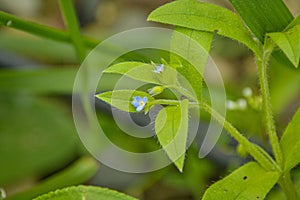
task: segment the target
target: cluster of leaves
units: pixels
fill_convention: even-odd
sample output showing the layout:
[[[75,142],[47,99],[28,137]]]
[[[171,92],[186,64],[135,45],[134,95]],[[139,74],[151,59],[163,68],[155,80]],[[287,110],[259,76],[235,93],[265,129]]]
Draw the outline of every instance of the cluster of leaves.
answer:
[[[294,18],[281,0],[276,0],[271,3],[267,1],[246,1],[230,0],[240,15],[216,5],[199,2],[195,0],[180,0],[162,6],[151,13],[148,20],[168,24],[175,25],[175,30],[186,35],[203,46],[205,50],[209,51],[214,33],[236,40],[252,50],[256,58],[258,67],[261,72],[260,77],[263,96],[264,110],[266,117],[268,132],[275,155],[277,163],[259,147],[259,151],[272,163],[270,168],[262,162],[251,147],[247,146],[246,149],[258,162],[251,162],[241,167],[227,177],[211,186],[206,192],[203,199],[263,199],[277,182],[284,188],[286,186],[282,177],[289,176],[289,172],[300,162],[299,151],[300,146],[297,130],[297,124],[300,120],[300,109],[296,114],[284,133],[278,146],[276,133],[272,135],[273,128],[268,129],[269,124],[273,123],[269,116],[273,117],[270,109],[268,81],[264,74],[272,52],[275,59],[284,60],[286,66],[298,68],[300,57],[300,17]],[[186,142],[188,127],[188,109],[194,105],[201,105],[203,101],[199,85],[202,81],[201,68],[206,64],[207,54],[202,54],[202,61],[200,69],[183,61],[183,66],[175,67],[169,64],[172,73],[166,71],[159,76],[153,72],[155,65],[135,62],[127,62],[119,63],[108,68],[105,72],[125,75],[131,78],[148,83],[152,83],[164,88],[172,88],[187,98],[177,101],[165,99],[157,99],[145,92],[139,91],[119,91],[107,92],[97,95],[98,98],[122,110],[129,112],[137,112],[130,103],[133,96],[147,96],[149,100],[145,109],[146,113],[154,104],[166,105],[160,111],[155,122],[155,129],[158,140],[178,169],[182,172],[184,161],[184,152],[186,148]],[[175,31],[172,44],[190,56],[194,56],[189,41],[179,41]],[[196,94],[183,87],[175,76],[178,72],[188,80]],[[296,198],[295,193],[286,191],[289,198]],[[233,136],[240,142],[238,137]],[[282,150],[282,159],[280,155]],[[280,59],[284,57],[288,59]]]
[[[115,64],[107,69],[105,73],[125,75],[133,79],[157,85],[148,92],[144,91],[123,90],[101,93],[96,97],[126,112],[139,112],[132,102],[134,97],[148,97],[142,102],[140,110],[147,112],[155,105],[163,105],[156,118],[155,128],[158,141],[179,170],[183,170],[188,133],[189,109],[199,107],[209,112],[220,121],[224,120],[209,107],[202,98],[202,72],[206,63],[208,54],[204,52],[194,52],[193,41],[198,42],[207,53],[210,49],[213,37],[215,33],[235,40],[243,44],[251,50],[256,55],[257,64],[266,67],[271,56],[287,67],[293,66],[298,69],[300,56],[300,16],[294,19],[290,12],[281,0],[248,0],[229,0],[240,15],[219,6],[194,0],[178,0],[160,7],[149,15],[149,20],[167,24],[175,25],[175,31],[172,40],[172,47],[183,54],[188,59],[200,55],[200,61],[196,67],[172,54],[169,63],[164,63],[165,69],[159,70],[157,65],[139,62],[126,62]],[[241,167],[228,176],[212,185],[206,192],[203,199],[263,199],[275,184],[279,183],[291,200],[297,198],[290,180],[290,172],[300,161],[300,139],[298,134],[300,118],[300,110],[298,110],[277,145],[269,134],[271,145],[278,146],[283,158],[275,161],[263,149],[250,143],[233,128],[226,120],[224,126],[228,131],[255,160]],[[60,144],[65,139],[59,140],[54,136],[57,142],[45,142],[45,152],[28,152],[38,158],[44,158],[40,154],[52,155],[46,157],[47,161],[31,162],[21,160],[29,157],[21,145],[16,145],[16,151],[20,156],[14,158],[2,156],[1,173],[6,176],[1,176],[0,182],[9,182],[32,173],[37,170],[50,171],[47,163],[63,162],[65,157],[69,158],[74,148],[73,138],[66,134],[73,131],[66,128],[71,123],[61,113],[61,118],[54,117],[53,112],[60,112],[58,108],[47,104],[43,101],[29,98],[25,103],[9,102],[5,97],[0,99],[2,110],[11,109],[10,105],[15,105],[11,116],[1,116],[3,123],[10,123],[16,116],[20,116],[20,121],[31,113],[32,124],[39,122],[40,115],[47,119],[41,132],[46,132],[59,124],[63,128],[58,128],[63,134],[57,134],[58,137],[66,137],[70,139],[70,143]],[[22,20],[0,11],[0,24],[59,41],[73,42],[80,62],[85,58],[85,47],[93,47],[98,43],[89,38],[81,36],[79,30],[71,0],[60,0],[61,6],[65,20],[70,32],[62,31]],[[63,70],[57,73],[47,69],[39,72],[5,72],[0,75],[3,83],[9,83],[0,85],[1,90],[18,91],[29,88],[35,93],[43,93],[46,86],[50,92],[62,93],[71,91],[72,78],[66,80],[66,77],[74,77],[75,70]],[[97,164],[93,159],[84,157],[69,168],[51,177],[30,190],[11,196],[6,199],[30,199],[48,191],[81,183],[90,178],[98,168]],[[135,199],[110,190],[93,187],[78,186],[56,191],[37,198],[38,200],[49,199]],[[183,98],[179,100],[167,99],[156,99],[155,96],[167,88],[176,91]],[[272,114],[268,110],[269,98],[267,79],[260,76],[262,91],[266,94],[263,99],[265,113],[272,118]],[[16,139],[10,134],[6,134],[0,147],[4,152],[7,148],[7,142]],[[30,163],[26,169],[22,171],[17,169],[5,171],[11,166],[19,167],[16,163]],[[180,74],[188,80],[192,88],[185,88],[179,77]],[[182,41],[177,32],[187,35],[192,41]],[[42,72],[44,84],[35,84],[35,78],[39,79]],[[32,78],[26,82],[21,77],[25,74]],[[32,113],[30,107],[41,108]],[[21,137],[26,130],[17,130]],[[174,60],[180,60],[181,65],[174,64]],[[274,155],[281,155],[274,149]],[[24,94],[19,99],[24,100]],[[12,78],[17,81],[11,83]],[[55,154],[52,149],[58,150]],[[62,82],[70,84],[57,84]],[[270,122],[270,117],[265,120]]]

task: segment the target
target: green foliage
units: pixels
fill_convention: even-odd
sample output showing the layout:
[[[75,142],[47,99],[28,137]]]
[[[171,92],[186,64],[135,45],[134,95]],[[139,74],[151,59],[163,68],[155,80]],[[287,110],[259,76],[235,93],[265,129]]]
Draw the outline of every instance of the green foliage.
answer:
[[[258,52],[258,48],[250,33],[244,25],[238,15],[234,13],[229,10],[216,5],[205,3],[199,2],[195,0],[180,0],[162,6],[154,11],[149,15],[148,20],[153,21],[184,27],[191,29],[202,31],[213,32],[217,31],[217,34],[228,37],[232,39],[236,40],[244,44],[254,52]]]
[[[219,199],[230,200],[234,199],[239,200],[244,200],[263,199],[275,184],[277,182],[280,175],[278,172],[273,171],[266,171],[262,168],[256,162],[251,162],[244,165],[223,179],[217,182],[207,189],[204,195],[203,200],[210,200]]]
[[[148,64],[140,62],[122,62],[111,66],[104,71],[104,73],[109,73],[125,75],[133,79],[140,81],[161,85],[175,85],[177,80],[177,74],[176,70],[169,66],[164,66],[164,71],[158,74],[153,72],[156,68],[156,65],[152,64]]]
[[[280,145],[281,145],[285,160],[284,171],[288,171],[294,167],[299,163],[300,163],[300,150],[299,152],[300,144],[300,136],[299,132],[300,128],[300,109],[298,109],[292,120],[289,124],[284,133],[280,141]]]
[[[245,22],[250,29],[257,38],[263,43],[266,34],[272,32],[278,32],[283,31],[286,27],[293,19],[293,17],[291,13],[283,2],[282,0],[241,0],[229,0]]]
[[[184,163],[186,147],[187,140],[188,126],[188,100],[186,99],[181,102],[179,106],[169,106],[161,109],[156,118],[155,123],[155,131],[159,142],[162,146],[171,160],[172,160],[178,169],[182,172]]]
[[[296,68],[298,67],[300,59],[300,25],[296,25],[287,31],[284,32],[270,33],[266,35],[271,38],[274,43],[281,49],[292,63]]]
[[[0,24],[4,26],[6,26],[20,30],[39,36],[52,39],[56,41],[64,42],[68,42],[71,43],[71,38],[68,32],[57,29],[43,25],[33,22],[21,19],[9,14],[2,11],[0,11]],[[85,45],[86,45],[91,48],[94,48],[98,43],[99,42],[95,40],[88,37],[83,37]]]
[[[251,155],[256,161],[244,165],[228,176],[209,187],[205,193],[203,199],[263,199],[277,182],[280,185],[289,200],[299,199],[289,172],[300,163],[300,139],[299,135],[300,108],[296,113],[286,129],[279,143],[272,109],[267,70],[271,56],[279,60],[281,65],[298,67],[300,58],[300,16],[294,19],[282,0],[229,0],[240,15],[219,6],[194,0],[179,0],[162,6],[151,13],[148,20],[173,25],[175,29],[171,43],[170,63],[162,62],[165,68],[158,70],[159,64],[127,61],[115,64],[106,69],[104,77],[115,75],[124,75],[134,80],[156,85],[146,93],[142,87],[138,90],[119,90],[100,93],[95,97],[125,112],[138,112],[133,103],[134,97],[148,97],[141,111],[147,113],[153,105],[159,104],[164,106],[155,118],[155,129],[158,141],[170,159],[182,173],[183,172],[188,134],[189,108],[194,107],[205,110],[220,123],[239,144],[238,150],[243,156]],[[42,69],[30,71],[20,71],[2,70],[0,77],[0,89],[2,93],[0,99],[0,184],[5,186],[30,177],[41,177],[58,169],[74,158],[78,146],[74,133],[73,124],[64,107],[55,101],[46,102],[44,98],[36,97],[30,94],[71,94],[76,69],[62,69],[56,70]],[[210,106],[202,96],[203,73],[211,46],[214,33],[227,37],[242,43],[253,51],[256,61],[260,83],[263,113],[258,108],[253,115],[263,115],[266,130],[275,159],[259,146],[251,142],[220,114]],[[87,53],[85,49],[93,47],[98,43],[94,40],[81,35],[72,0],[60,0],[60,6],[68,32],[20,19],[4,12],[0,11],[0,24],[54,40],[72,43],[79,62],[83,62]],[[31,199],[43,193],[67,186],[80,184],[92,176],[97,171],[97,164],[91,158],[83,158],[70,167],[50,177],[28,190],[7,198],[10,199]],[[106,189],[84,186],[78,186],[55,191],[37,198],[37,200],[52,199],[66,200],[71,199],[134,199],[134,198]],[[273,104],[277,112],[294,97],[299,88],[299,68],[292,71],[284,71],[278,70],[272,84],[276,89],[271,90],[274,98]],[[199,171],[194,175],[185,175],[196,197],[197,186],[203,184],[192,179],[202,177]],[[165,90],[174,92],[177,96],[178,101],[163,95]],[[250,118],[245,111],[242,121],[238,120],[238,129],[243,121],[248,122]],[[110,89],[113,81],[101,88]],[[89,102],[84,100],[86,110]],[[251,126],[246,132],[252,132]],[[19,43],[11,48],[18,48]],[[270,66],[271,70],[273,66],[273,61]],[[246,125],[253,126],[252,122]],[[190,83],[191,87],[187,84],[186,80]],[[190,167],[187,171],[194,170]],[[234,116],[239,119],[240,115]]]
[[[34,199],[35,200],[92,200],[99,199],[112,200],[137,200],[134,198],[126,195],[115,191],[104,188],[97,187],[91,186],[76,186],[78,187],[73,187],[65,188],[61,190],[59,190],[46,194]]]
[[[208,57],[208,53],[210,50],[213,37],[213,33],[201,31],[180,27],[176,27],[172,38],[171,49],[177,53],[185,58],[187,61],[175,56],[171,53],[171,62],[175,62],[179,60],[184,66],[177,69],[179,73],[187,79],[191,85],[196,95],[198,100],[201,101],[202,95],[202,87],[203,75],[204,71],[207,61]],[[197,65],[192,64],[187,62],[188,61],[196,61]],[[181,37],[183,36],[179,34],[185,34],[187,37]]]
[[[74,5],[72,0],[60,0],[59,3],[64,19],[66,27],[69,29],[70,37],[77,54],[77,56],[81,64],[83,62],[86,56],[86,51],[83,40],[81,37],[81,35],[80,30],[75,11]]]
[[[251,1],[235,0],[230,0],[230,1],[239,13],[246,24],[257,38],[258,38],[261,43],[264,43],[265,37],[268,33],[279,32],[283,31],[294,26],[299,23],[297,19],[292,20],[294,19],[291,13],[283,2],[282,0],[255,0]],[[292,65],[280,51],[274,51],[273,55],[275,59],[283,63],[284,66],[290,66]]]
[[[131,104],[132,101],[134,96],[147,97],[148,99],[148,101],[146,105],[144,110],[147,112],[151,107],[154,103],[154,98],[150,95],[148,93],[139,91],[131,90],[114,90],[116,91],[112,91],[106,92],[96,95],[96,97],[109,104],[121,110],[128,112],[137,112],[135,107],[132,105]]]

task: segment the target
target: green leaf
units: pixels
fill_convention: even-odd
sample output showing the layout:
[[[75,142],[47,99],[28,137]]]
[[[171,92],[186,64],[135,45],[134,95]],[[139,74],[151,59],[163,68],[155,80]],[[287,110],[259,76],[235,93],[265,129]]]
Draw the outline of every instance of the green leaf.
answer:
[[[48,98],[47,99],[39,98],[17,93],[14,94],[0,93],[0,147],[0,185],[6,185],[31,177],[38,177],[43,176],[59,169],[64,166],[72,160],[78,147],[74,125],[69,109],[59,103]],[[22,170],[19,169],[22,165]]]
[[[256,37],[263,43],[264,39],[266,33],[275,32],[280,32],[284,30],[293,19],[293,17],[291,13],[282,0],[229,0],[241,16],[247,25]]]
[[[295,18],[294,18],[292,22],[284,29],[287,30],[297,25],[300,25],[300,14]]]
[[[198,100],[201,101],[202,95],[202,88],[203,74],[208,58],[213,36],[213,33],[201,31],[180,27],[176,27],[172,39],[172,50],[178,53],[179,55],[183,56],[187,61],[184,60],[176,57],[172,54],[171,58],[171,62],[175,62],[179,59],[184,66],[177,68],[178,72],[182,75],[188,80],[192,87],[196,95]],[[187,62],[188,61],[193,61],[197,64],[195,66]],[[180,33],[184,34],[188,37],[183,37]],[[200,45],[200,48],[196,46],[196,44]],[[184,81],[180,81],[181,84]]]
[[[244,44],[254,52],[256,53],[259,51],[256,43],[253,39],[252,36],[248,30],[244,25],[239,16],[231,11],[222,7],[216,5],[195,1],[197,0],[179,0],[162,6],[155,10],[149,15],[148,20],[153,21],[179,26],[202,31],[212,32],[217,31],[218,34],[225,36],[238,41]]]
[[[98,94],[96,97],[105,102],[121,110],[128,112],[137,112],[135,107],[132,105],[131,104],[132,101],[134,96],[146,97],[148,98],[148,102],[146,104],[144,109],[142,109],[146,112],[149,110],[154,103],[154,98],[147,93],[146,92],[130,90],[117,90],[113,91],[110,91]]]
[[[186,147],[187,138],[188,130],[188,100],[186,99],[181,102],[179,106],[169,106],[162,109],[158,114],[155,121],[155,131],[157,135],[158,140],[169,157],[174,163],[181,173],[182,172],[184,163]]]
[[[255,162],[250,162],[241,167],[223,179],[217,182],[208,188],[203,196],[203,200],[213,200],[217,199],[228,200],[244,200],[263,199],[275,184],[279,178],[279,173],[272,171],[265,171],[260,165]]]
[[[299,132],[300,128],[300,109],[298,109],[292,120],[287,127],[280,141],[280,143],[285,160],[285,163],[284,170],[287,171],[291,169],[297,165],[300,161],[300,150],[299,152],[300,146],[300,136]]]
[[[111,66],[104,71],[106,73],[113,73],[118,74],[125,75],[133,79],[144,82],[156,84],[161,85],[175,85],[177,80],[177,75],[176,70],[169,66],[165,65],[164,70],[160,73],[156,73],[153,71],[157,68],[154,64],[150,64],[139,62],[122,62]]]
[[[59,190],[46,194],[34,199],[35,200],[98,200],[105,200],[136,200],[136,198],[131,197],[113,190],[92,186],[72,186],[74,187],[70,187]]]
[[[81,158],[69,167],[53,175],[40,183],[36,186],[26,191],[8,197],[6,200],[21,200],[32,199],[38,196],[60,188],[79,184],[83,183],[91,178],[97,171],[99,167],[99,163],[91,157],[84,157]]]
[[[300,58],[300,25],[297,25],[285,32],[268,33],[267,36],[271,38],[271,39],[285,54],[296,68],[298,67]]]

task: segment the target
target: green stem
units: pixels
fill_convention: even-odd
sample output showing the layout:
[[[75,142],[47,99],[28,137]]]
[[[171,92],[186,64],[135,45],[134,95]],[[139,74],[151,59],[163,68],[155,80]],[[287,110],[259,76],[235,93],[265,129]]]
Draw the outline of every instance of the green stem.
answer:
[[[86,50],[83,42],[81,36],[79,26],[76,15],[72,0],[60,0],[59,2],[60,6],[64,19],[66,27],[69,29],[70,33],[71,40],[74,46],[78,57],[80,62],[82,63],[84,60],[86,56]]]
[[[70,43],[73,41],[72,40],[68,32],[64,31],[51,27],[50,27],[33,22],[21,19],[14,16],[1,11],[0,12],[0,24],[9,27],[29,33],[42,37],[52,39],[52,40],[66,42]],[[83,41],[86,46],[90,48],[94,48],[100,42],[92,38],[84,36],[81,36]]]
[[[185,96],[191,100],[195,102],[198,102],[197,98],[190,93],[189,91],[184,88],[180,86],[174,85],[168,85],[170,86],[166,86],[166,88],[170,88],[170,89],[172,88],[176,90],[181,93],[181,94]]]
[[[270,97],[269,86],[267,74],[267,68],[270,57],[273,49],[273,45],[264,45],[268,47],[268,49],[264,48],[263,53],[264,51],[262,58],[258,58],[256,59],[258,70],[260,84],[262,96],[263,103],[263,107],[266,124],[267,134],[268,134],[271,146],[274,153],[275,158],[277,162],[282,169],[283,165],[283,158],[281,150],[279,143],[279,140],[277,135],[273,117],[272,107]]]
[[[249,153],[261,166],[267,170],[279,170],[279,168],[276,164],[272,159],[272,158],[265,155],[268,155],[264,150],[260,148],[256,145],[252,143],[244,136],[230,123],[221,115],[207,104],[207,103],[203,102],[200,104],[200,108],[201,108],[213,116],[219,123],[223,125],[230,135],[242,145],[246,148]]]
[[[57,41],[69,43],[73,43],[73,41],[70,35],[67,31],[63,31],[55,28],[43,25],[30,21],[24,20],[4,12],[0,11],[0,25],[2,25],[32,34],[38,36],[50,39]],[[100,42],[93,38],[81,35],[81,39],[86,47],[92,49],[96,47]],[[135,52],[130,55],[124,55],[124,59],[127,60],[132,60],[133,57],[136,58],[143,60],[147,58],[145,56]],[[117,47],[111,46],[106,46],[105,49],[105,53],[114,55],[119,51]]]
[[[255,160],[261,164],[261,166],[268,170],[274,170],[281,171],[279,167],[273,159],[260,147],[255,144],[252,143],[245,137],[230,123],[220,114],[209,106],[207,103],[203,102],[200,103],[200,108],[204,109],[204,110],[212,115],[218,122],[224,126],[224,127],[232,137],[236,139],[239,143],[245,147],[249,153]],[[179,86],[170,86],[172,87],[190,99],[196,102],[190,102],[191,106],[199,106],[199,104],[197,103],[197,99],[189,92],[183,88]]]
[[[272,149],[274,153],[275,158],[281,170],[284,166],[284,160],[282,152],[280,146],[278,137],[276,131],[275,123],[274,122],[272,108],[270,96],[268,79],[267,72],[267,68],[274,46],[269,40],[266,40],[264,46],[262,56],[256,56],[256,60],[258,69],[259,78],[261,90],[263,102],[263,107],[266,124],[267,131]],[[290,177],[290,172],[285,172],[281,177],[279,181],[281,187],[285,193],[288,199],[291,200],[297,199],[297,193],[293,184]]]
[[[66,27],[69,29],[71,40],[76,51],[80,63],[83,63],[86,57],[87,52],[81,37],[79,25],[76,14],[75,9],[73,5],[73,1],[71,0],[60,0],[59,3],[64,19]],[[97,126],[96,127],[97,122],[93,116],[95,115],[91,106],[90,98],[89,81],[90,76],[89,71],[90,71],[90,67],[86,60],[85,65],[86,67],[83,68],[82,79],[82,87],[80,93],[81,91],[82,104],[86,113],[86,117],[87,117],[92,129],[91,131],[95,131]]]
[[[285,193],[287,197],[288,200],[294,200],[299,199],[294,185],[292,181],[290,176],[290,172],[286,172],[286,174],[285,172],[279,181],[279,183],[281,187]]]

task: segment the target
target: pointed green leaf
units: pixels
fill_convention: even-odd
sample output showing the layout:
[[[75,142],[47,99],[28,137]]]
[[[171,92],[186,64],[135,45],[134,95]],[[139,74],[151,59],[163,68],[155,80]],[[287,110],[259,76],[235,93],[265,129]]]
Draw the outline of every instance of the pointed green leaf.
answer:
[[[255,162],[251,162],[246,164],[235,171],[223,179],[217,182],[208,188],[203,196],[203,200],[213,200],[217,199],[228,200],[246,200],[263,199],[275,184],[279,178],[279,173],[272,171],[265,171],[260,165]]]
[[[159,112],[156,118],[155,123],[155,131],[157,135],[158,140],[169,157],[174,163],[178,169],[182,172],[184,163],[186,147],[188,128],[188,100],[186,99],[181,102],[179,106],[170,106],[166,107]]]
[[[142,97],[140,98],[147,97],[148,101],[145,106],[143,110],[143,111],[147,112],[150,109],[154,102],[154,98],[147,93],[146,92],[130,90],[114,90],[116,91],[111,91],[98,94],[96,97],[101,100],[111,105],[112,106],[124,111],[129,112],[137,112],[135,107],[131,104],[133,97],[138,96]]]
[[[247,25],[256,37],[262,42],[264,42],[264,38],[266,33],[275,32],[280,32],[284,30],[293,19],[293,17],[291,13],[282,0],[229,0],[241,16]]]
[[[46,194],[34,199],[35,200],[94,200],[98,199],[99,200],[103,199],[108,200],[137,200],[137,199],[118,192],[113,190],[92,186],[72,186],[74,187],[70,187],[59,190]]]
[[[274,43],[281,49],[292,63],[296,68],[298,67],[300,58],[300,25],[297,25],[285,32],[282,32],[270,33],[266,35],[271,38]]]
[[[212,32],[217,31],[218,34],[225,36],[238,41],[244,44],[248,47],[254,52],[258,52],[258,47],[247,28],[246,28],[238,15],[229,10],[219,6],[211,4],[201,2],[194,0],[179,0],[162,6],[155,10],[149,15],[148,20],[153,21],[179,26],[202,31]]]
[[[285,160],[285,163],[284,170],[287,171],[291,169],[297,165],[300,161],[300,150],[299,152],[300,146],[300,109],[298,109],[292,120],[287,127],[281,139],[280,143]]]
[[[161,85],[175,85],[175,84],[177,80],[177,75],[176,70],[169,66],[164,65],[164,70],[160,73],[156,73],[153,71],[157,68],[154,64],[150,64],[139,62],[122,62],[111,66],[104,71],[104,73],[111,73],[125,75],[133,79],[138,80],[144,82],[156,84]]]
[[[196,95],[198,100],[201,101],[202,93],[202,88],[203,74],[208,58],[213,36],[214,33],[195,30],[181,27],[176,27],[172,39],[172,46],[171,44],[172,51],[176,52],[185,58],[188,62],[195,61],[192,63],[196,63],[196,65],[192,65],[191,63],[188,63],[184,60],[176,57],[172,54],[171,62],[177,62],[177,60],[181,60],[182,66],[183,67],[177,68],[178,72],[182,75],[188,80],[192,87]],[[187,36],[188,37],[182,37],[181,33]]]
[[[286,30],[291,29],[293,27],[297,25],[300,25],[300,14],[295,18],[294,18],[292,22],[284,29]]]

